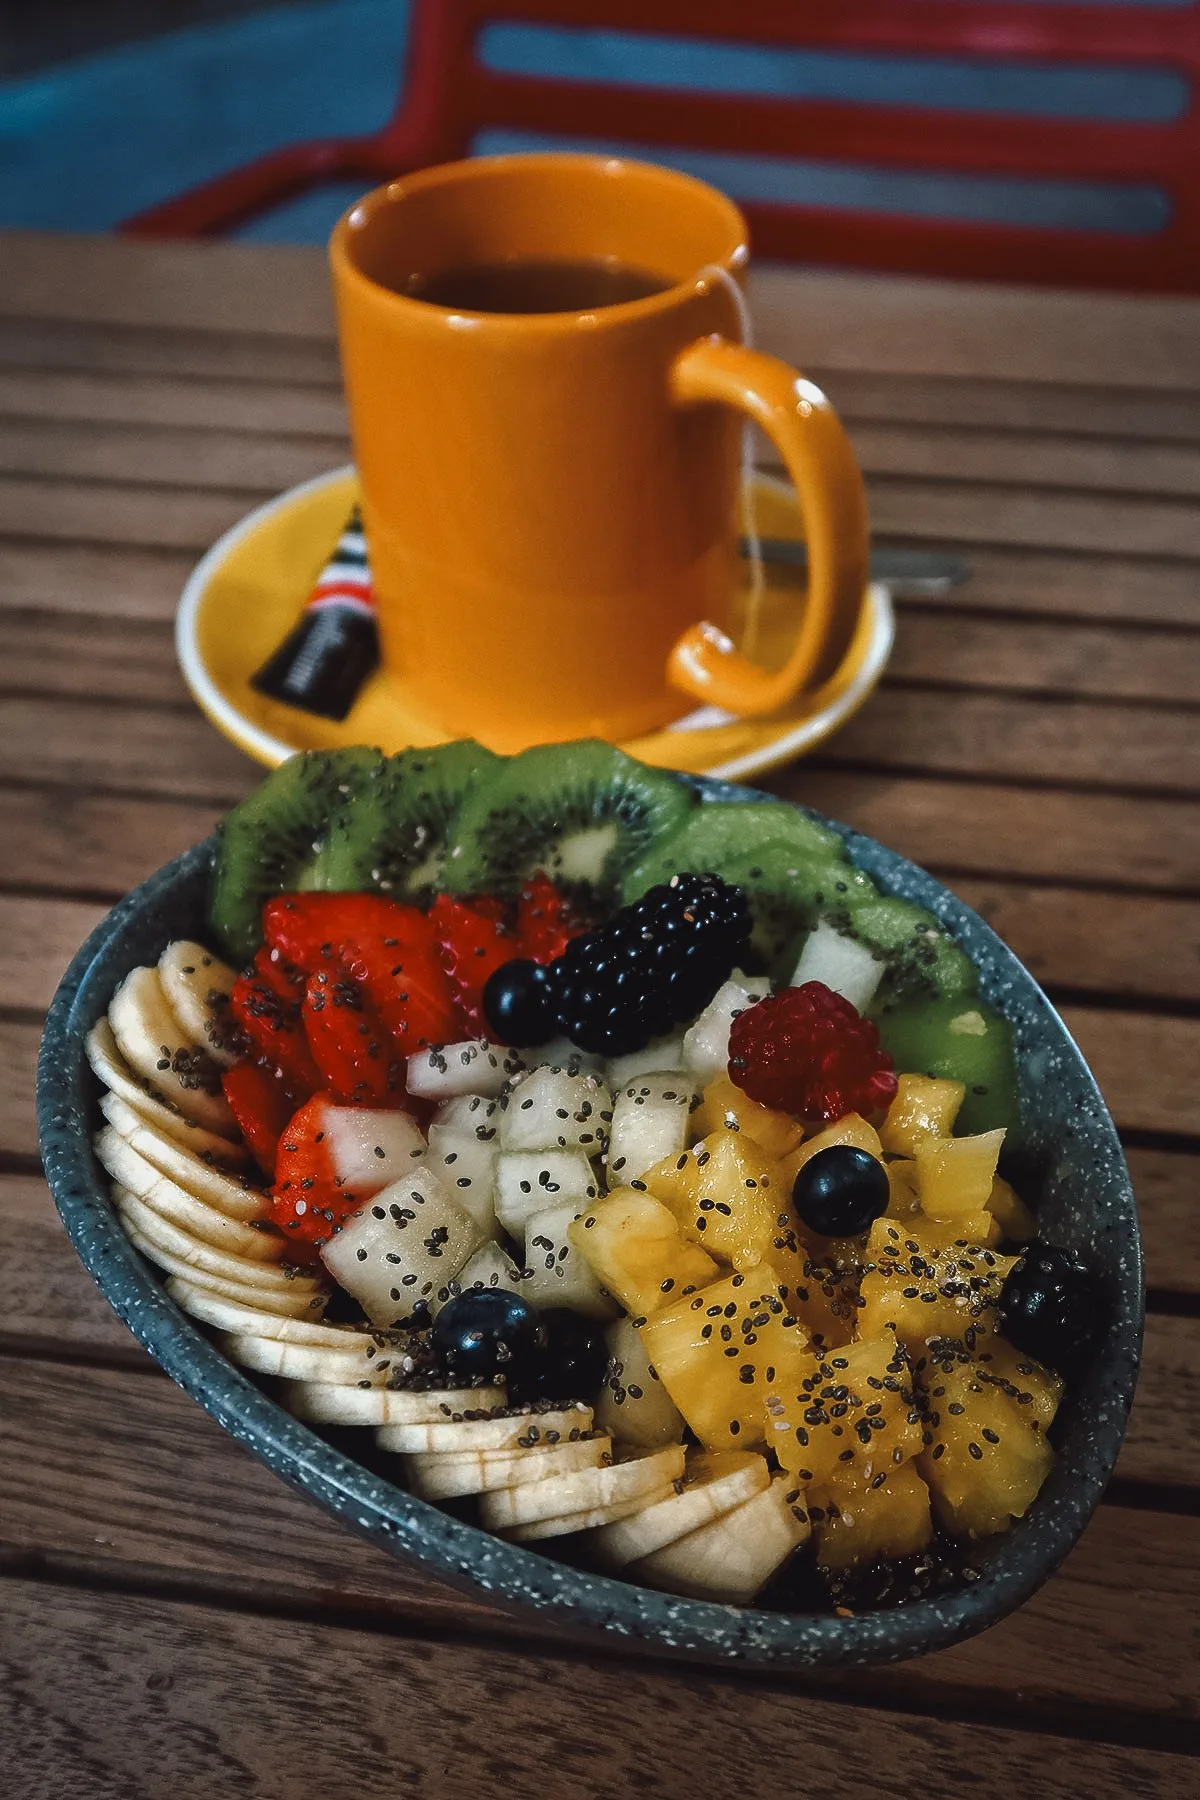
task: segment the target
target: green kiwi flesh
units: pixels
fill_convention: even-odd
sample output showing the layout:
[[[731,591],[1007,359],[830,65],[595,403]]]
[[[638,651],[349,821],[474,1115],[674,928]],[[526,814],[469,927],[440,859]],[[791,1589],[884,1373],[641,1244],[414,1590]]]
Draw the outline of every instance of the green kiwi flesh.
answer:
[[[540,869],[589,912],[603,911],[618,903],[624,872],[646,854],[650,846],[676,829],[697,804],[692,790],[675,776],[646,767],[599,739],[534,747],[502,763],[468,792],[456,821],[457,839],[446,865],[446,884],[451,893],[511,896]]]
[[[342,812],[331,829],[325,856],[329,887],[349,891],[379,890],[405,903],[426,904],[447,885],[446,859],[458,841],[458,817],[467,792],[502,767],[501,759],[471,739],[433,747],[409,750],[383,760],[370,772],[355,797],[353,807]]]
[[[873,1011],[884,1005],[913,1000],[969,998],[977,992],[977,973],[967,954],[961,950],[931,913],[902,898],[880,896],[854,907],[849,931],[887,963],[887,973]]]
[[[768,843],[789,845],[792,863],[844,860],[843,842],[835,831],[791,807],[770,801],[738,803],[715,802],[697,807],[670,837],[656,842],[649,851],[625,876],[621,899],[628,904],[654,885],[669,881],[678,872],[714,872],[732,880],[726,870],[748,852],[762,849]]]
[[[963,1082],[967,1091],[955,1124],[956,1135],[968,1135],[1005,1127],[1015,1139],[1021,1129],[1011,1028],[1006,1020],[977,998],[948,998],[914,1001],[884,1011],[878,1018],[881,1041],[899,1070]]]
[[[264,901],[276,892],[324,889],[331,886],[326,858],[331,833],[354,815],[358,796],[367,782],[376,778],[383,759],[378,751],[358,747],[328,752],[303,752],[288,758],[227,816],[219,827],[209,906],[210,923],[224,949],[238,965],[249,962],[262,941],[261,913]]]

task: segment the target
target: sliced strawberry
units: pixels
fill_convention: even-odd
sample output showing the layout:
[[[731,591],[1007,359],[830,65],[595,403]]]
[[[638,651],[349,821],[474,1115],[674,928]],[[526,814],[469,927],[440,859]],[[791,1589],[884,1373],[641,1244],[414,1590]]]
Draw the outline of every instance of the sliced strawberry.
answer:
[[[264,946],[257,954],[253,966],[239,977],[231,993],[230,1007],[240,1033],[253,1056],[280,1071],[290,1090],[301,1098],[312,1094],[322,1085],[321,1076],[313,1060],[303,1028],[301,1013],[305,982],[271,950]]]
[[[337,1177],[329,1147],[327,1125],[331,1101],[326,1094],[316,1094],[287,1121],[280,1136],[275,1167],[275,1183],[269,1197],[272,1220],[294,1241],[316,1246],[326,1242],[365,1198],[353,1192]]]
[[[346,1104],[387,1107],[401,1104],[405,1094],[406,1064],[362,986],[340,968],[313,974],[309,979],[302,1011],[305,1033],[324,1086],[335,1099]]]
[[[299,893],[274,896],[264,905],[263,922],[267,945],[308,976],[337,962],[340,947],[344,942],[376,937],[403,936],[413,918],[422,919],[424,915],[383,895],[352,893]]]
[[[453,1041],[459,1033],[458,1017],[449,981],[434,947],[433,932],[423,914],[418,914],[425,931],[425,941],[388,937],[360,938],[342,945],[341,956],[345,972],[361,984],[369,1000],[400,1051],[407,1057],[430,1045]]]
[[[578,918],[544,872],[539,871],[521,891],[517,911],[517,948],[513,954],[543,965],[548,964],[561,955],[573,938],[580,935],[585,928],[584,922]]]
[[[277,1074],[254,1063],[242,1062],[224,1071],[221,1078],[224,1095],[245,1142],[262,1169],[270,1177],[274,1176],[279,1139],[296,1107],[297,1097]]]
[[[519,953],[517,938],[506,923],[502,903],[486,899],[467,903],[439,894],[430,912],[441,962],[447,976],[460,1017],[462,1036],[491,1036],[482,1011],[482,990],[493,970]]]

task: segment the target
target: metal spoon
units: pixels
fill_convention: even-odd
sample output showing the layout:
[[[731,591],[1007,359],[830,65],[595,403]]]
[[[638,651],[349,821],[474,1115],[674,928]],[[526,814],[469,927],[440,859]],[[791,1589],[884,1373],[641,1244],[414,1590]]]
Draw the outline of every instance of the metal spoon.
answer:
[[[915,598],[940,596],[964,582],[970,574],[969,564],[961,557],[899,548],[878,548],[871,551],[869,570],[871,579],[887,584],[897,596]],[[802,541],[767,537],[758,542],[763,561],[804,570],[807,566],[807,547]],[[746,559],[751,553],[750,541],[744,538],[740,540],[740,554]]]

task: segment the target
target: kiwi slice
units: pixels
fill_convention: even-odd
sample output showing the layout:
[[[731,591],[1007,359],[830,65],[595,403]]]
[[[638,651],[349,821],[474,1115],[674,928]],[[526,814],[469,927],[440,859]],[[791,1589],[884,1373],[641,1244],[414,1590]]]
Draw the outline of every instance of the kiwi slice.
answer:
[[[357,747],[329,752],[307,752],[294,755],[272,772],[220,825],[209,902],[209,923],[224,949],[240,965],[249,962],[262,941],[262,904],[273,893],[328,888],[327,848],[333,827],[352,816],[357,798],[367,781],[375,779],[384,760],[377,750]]]
[[[881,1040],[898,1071],[960,1081],[966,1086],[966,1095],[955,1124],[955,1135],[971,1135],[1005,1126],[1015,1138],[1020,1124],[1012,1034],[1008,1021],[977,998],[946,998],[934,1001],[914,1001],[884,1011],[878,1019]]]
[[[651,886],[666,882],[677,872],[716,873],[731,881],[729,866],[768,844],[789,846],[792,864],[844,860],[844,849],[838,833],[787,804],[767,802],[715,803],[698,806],[669,838],[657,842],[626,875],[621,893],[625,904],[637,898]]]
[[[977,993],[978,977],[970,958],[951,938],[932,913],[898,897],[880,897],[854,907],[848,932],[870,947],[888,966],[874,1009],[904,1001],[940,998],[967,998]]]
[[[412,749],[384,760],[368,773],[350,808],[339,814],[331,827],[326,852],[327,886],[346,891],[379,890],[407,903],[426,904],[445,884],[445,864],[451,845],[457,841],[457,821],[463,799],[470,788],[502,767],[502,759],[472,740],[462,740],[430,748]]]
[[[645,766],[598,739],[534,747],[502,763],[471,788],[458,815],[455,844],[446,865],[446,885],[451,892],[513,895],[537,870],[542,870],[587,911],[607,910],[618,898],[625,871],[646,854],[651,845],[674,830],[695,805],[694,792],[675,776]]]

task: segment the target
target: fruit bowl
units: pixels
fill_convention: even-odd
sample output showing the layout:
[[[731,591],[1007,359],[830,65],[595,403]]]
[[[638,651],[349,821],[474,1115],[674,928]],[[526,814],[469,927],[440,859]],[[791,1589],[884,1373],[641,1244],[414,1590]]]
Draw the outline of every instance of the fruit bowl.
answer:
[[[405,1492],[285,1412],[252,1378],[233,1366],[170,1298],[124,1234],[91,1147],[100,1090],[84,1052],[84,1039],[131,968],[155,960],[172,938],[204,936],[213,840],[200,844],[152,876],[112,910],[76,956],[55,997],[46,1028],[39,1069],[39,1123],[47,1176],[60,1213],[83,1261],[118,1314],[170,1375],[270,1467],[352,1528],[446,1581],[574,1633],[715,1662],[818,1668],[887,1662],[938,1649],[986,1628],[1022,1604],[1066,1555],[1091,1516],[1115,1463],[1134,1390],[1144,1309],[1141,1255],[1135,1204],[1114,1126],[1081,1055],[1039,987],[987,925],[927,874],[866,837],[838,826],[852,860],[886,891],[925,906],[951,931],[979,969],[982,995],[1011,1022],[1016,1040],[1022,1126],[1021,1179],[1051,1240],[1086,1257],[1099,1287],[1106,1325],[1086,1372],[1072,1387],[1053,1433],[1059,1459],[1036,1504],[1006,1535],[981,1543],[960,1583],[930,1597],[842,1616],[832,1613],[730,1607],[653,1592],[503,1541]],[[698,781],[700,800],[736,802],[768,798],[718,783]]]

